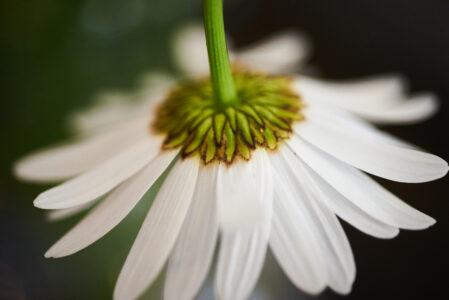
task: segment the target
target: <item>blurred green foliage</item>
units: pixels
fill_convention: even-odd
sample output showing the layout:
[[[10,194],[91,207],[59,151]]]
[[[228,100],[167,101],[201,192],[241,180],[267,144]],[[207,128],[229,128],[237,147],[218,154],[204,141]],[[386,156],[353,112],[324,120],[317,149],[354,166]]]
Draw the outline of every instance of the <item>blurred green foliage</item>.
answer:
[[[72,110],[88,106],[98,92],[104,89],[118,89],[131,90],[141,75],[153,69],[173,70],[170,43],[173,31],[190,17],[201,15],[201,0],[90,0],[80,1],[34,0],[25,1],[7,0],[2,2],[0,21],[1,25],[2,63],[1,139],[5,145],[1,148],[2,181],[9,178],[11,162],[30,150],[57,141],[66,136],[65,119]]]
[[[42,212],[32,207],[31,200],[46,187],[17,182],[11,175],[11,167],[15,160],[32,150],[70,138],[64,121],[73,110],[88,107],[98,93],[105,89],[131,91],[136,88],[140,77],[151,70],[162,70],[175,71],[172,61],[171,40],[173,32],[191,17],[201,17],[201,0],[85,0],[81,1],[41,0],[7,0],[0,2],[1,52],[1,68],[0,137],[2,144],[0,155],[0,218],[1,230],[0,283],[7,282],[8,293],[18,298],[49,299],[90,299],[107,299],[111,297],[117,276],[158,187],[151,189],[128,218],[109,234],[89,248],[68,258],[48,260],[43,257],[44,252],[60,236],[76,223],[79,217],[56,223],[47,223]],[[145,297],[157,295],[159,285]]]

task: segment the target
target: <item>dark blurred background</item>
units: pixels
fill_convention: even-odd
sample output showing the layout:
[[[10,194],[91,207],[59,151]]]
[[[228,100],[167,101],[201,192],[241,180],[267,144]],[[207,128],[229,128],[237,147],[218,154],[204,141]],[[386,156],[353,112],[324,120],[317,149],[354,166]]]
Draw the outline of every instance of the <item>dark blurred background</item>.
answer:
[[[71,257],[55,260],[44,259],[43,252],[77,221],[77,217],[56,223],[47,223],[42,212],[32,206],[32,199],[47,187],[20,183],[11,177],[11,166],[14,161],[31,150],[68,138],[69,134],[64,121],[72,110],[88,107],[97,93],[105,89],[132,91],[143,74],[155,69],[175,72],[171,46],[172,34],[186,22],[201,18],[201,0],[0,0],[0,70],[1,74],[0,137],[0,299],[107,299],[111,297],[113,286],[149,202],[144,200],[135,211],[110,234],[92,246]],[[351,78],[373,74],[399,72],[407,75],[412,91],[431,90],[440,96],[442,108],[436,117],[421,124],[401,127],[385,127],[388,131],[449,160],[448,136],[449,100],[449,0],[226,0],[225,20],[228,31],[237,47],[243,47],[281,29],[295,28],[305,32],[313,43],[314,50],[311,62],[328,78]],[[371,238],[344,224],[355,254],[358,272],[352,293],[345,299],[449,299],[449,225],[448,178],[434,182],[416,185],[381,182],[409,203],[437,219],[438,223],[428,230],[417,232],[402,231],[396,239],[387,241]],[[309,299],[291,285],[271,260],[267,266],[252,299]],[[144,299],[159,299],[160,281],[145,295]],[[199,296],[203,299],[211,299],[211,282]],[[340,299],[337,294],[327,291],[319,299]]]

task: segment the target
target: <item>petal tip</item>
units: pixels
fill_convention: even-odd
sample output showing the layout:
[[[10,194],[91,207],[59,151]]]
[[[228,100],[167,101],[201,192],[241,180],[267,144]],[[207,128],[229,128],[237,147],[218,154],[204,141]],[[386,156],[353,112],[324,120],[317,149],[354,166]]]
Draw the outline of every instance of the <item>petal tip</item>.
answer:
[[[399,228],[395,228],[395,230],[393,230],[388,234],[386,234],[382,236],[378,236],[378,238],[386,240],[392,239],[396,238],[399,234],[400,233],[400,229]]]
[[[422,219],[412,226],[405,228],[403,228],[403,229],[415,231],[418,230],[424,230],[429,228],[436,224],[436,220],[428,215],[422,214]]]
[[[50,207],[48,207],[48,202],[47,204],[44,198],[43,200],[41,196],[40,198],[40,194],[33,202],[33,205],[38,208],[45,209],[50,209]]]
[[[352,284],[350,285],[344,289],[337,291],[338,294],[345,296],[350,294],[352,290]]]
[[[341,286],[332,286],[331,284],[330,288],[336,293],[343,296],[349,295],[352,291],[352,287],[355,279],[355,275],[351,280],[345,283]]]
[[[62,202],[55,202],[51,200],[53,199],[48,199],[48,197],[46,197],[45,192],[43,192],[33,201],[33,205],[37,208],[49,210],[58,209],[63,209],[73,207],[73,205],[66,205]]]
[[[21,181],[38,181],[38,180],[34,174],[28,170],[27,166],[26,159],[21,159],[17,161],[12,164],[11,168],[11,172],[13,176],[17,179]]]
[[[326,286],[325,284],[320,284],[320,285],[316,287],[308,288],[307,289],[301,286],[297,286],[300,290],[312,296],[316,296],[323,292],[325,290]]]
[[[58,258],[64,256],[62,255],[58,255],[57,253],[57,249],[54,248],[56,244],[52,246],[45,252],[44,257],[48,259],[51,258]]]
[[[423,225],[421,229],[427,229],[431,227],[437,223],[436,219],[433,218],[429,216],[427,216],[426,221],[427,222],[423,222]]]
[[[41,205],[42,201],[42,200],[38,198],[40,197],[37,198],[33,201],[33,205],[38,208],[41,208]]]
[[[431,177],[424,181],[422,182],[427,182],[437,180],[442,178],[446,176],[449,170],[449,167],[447,162],[443,159],[439,157],[436,157],[440,160],[439,161],[435,161],[439,163],[439,165],[437,166],[435,166],[435,175]]]

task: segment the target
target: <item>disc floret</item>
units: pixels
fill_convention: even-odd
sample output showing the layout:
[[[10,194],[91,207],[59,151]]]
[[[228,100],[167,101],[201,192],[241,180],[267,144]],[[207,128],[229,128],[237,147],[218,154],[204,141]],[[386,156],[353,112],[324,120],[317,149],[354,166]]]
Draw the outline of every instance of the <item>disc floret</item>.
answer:
[[[302,103],[299,96],[291,90],[291,78],[284,76],[269,76],[264,74],[245,71],[233,72],[234,83],[237,93],[237,101],[229,105],[222,105],[214,99],[213,85],[208,77],[183,83],[170,92],[167,97],[158,108],[152,128],[158,133],[166,135],[163,145],[163,149],[172,149],[181,148],[182,157],[199,155],[205,164],[215,161],[231,163],[238,157],[248,160],[251,158],[251,152],[258,147],[262,147],[274,150],[282,140],[288,138],[292,131],[292,123],[304,119],[301,111]]]

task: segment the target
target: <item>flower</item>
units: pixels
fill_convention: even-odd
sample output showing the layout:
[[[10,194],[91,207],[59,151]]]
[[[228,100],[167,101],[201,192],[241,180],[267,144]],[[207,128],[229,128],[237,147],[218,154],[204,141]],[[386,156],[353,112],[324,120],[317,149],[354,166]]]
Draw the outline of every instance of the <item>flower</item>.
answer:
[[[311,294],[319,293],[327,286],[341,294],[349,293],[355,277],[355,263],[349,243],[337,216],[366,234],[383,239],[395,238],[400,229],[418,230],[431,226],[435,220],[409,206],[380,185],[364,172],[397,182],[414,183],[438,179],[447,173],[448,165],[444,160],[377,129],[365,120],[381,123],[408,123],[426,118],[436,110],[437,102],[431,94],[407,99],[402,82],[395,77],[381,77],[346,83],[332,83],[304,76],[274,76],[237,66],[233,75],[240,102],[233,107],[219,108],[213,106],[211,84],[206,76],[151,93],[145,92],[144,100],[132,106],[120,107],[121,100],[102,104],[98,110],[78,119],[78,129],[87,136],[79,142],[32,155],[16,164],[16,176],[25,179],[46,181],[69,180],[38,195],[34,203],[39,208],[56,210],[59,214],[81,209],[106,195],[77,225],[48,250],[45,257],[64,257],[85,248],[113,229],[133,208],[164,171],[168,173],[143,223],[118,279],[114,294],[115,299],[133,299],[142,294],[168,261],[164,295],[166,299],[191,299],[197,294],[209,270],[217,241],[220,236],[216,275],[216,294],[219,299],[244,299],[250,294],[259,276],[268,246],[291,281],[300,289]],[[284,67],[296,64],[303,56],[290,56],[290,50],[275,52],[281,49],[299,49],[300,44],[289,37],[275,42],[277,46],[268,56],[266,45],[244,52],[234,52],[233,56],[243,64],[280,73]],[[188,74],[201,72],[199,59],[188,70]],[[188,57],[201,57],[199,48]]]

